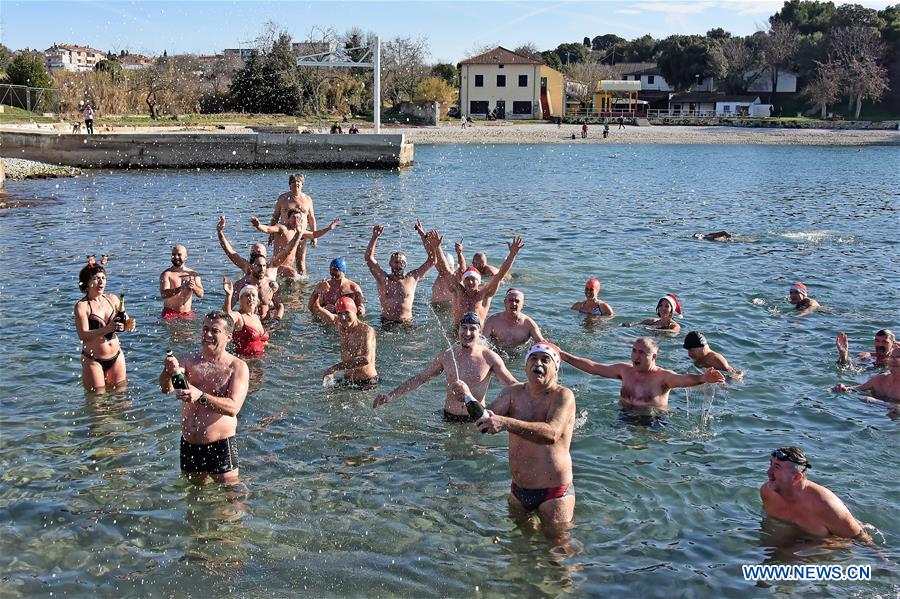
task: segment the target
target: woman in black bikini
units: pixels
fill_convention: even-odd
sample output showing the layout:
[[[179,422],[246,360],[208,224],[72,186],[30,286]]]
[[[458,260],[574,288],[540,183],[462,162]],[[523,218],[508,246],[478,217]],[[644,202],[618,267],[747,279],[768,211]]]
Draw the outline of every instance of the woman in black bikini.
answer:
[[[126,365],[116,333],[124,331],[126,326],[114,320],[118,298],[113,294],[104,294],[106,284],[105,257],[101,264],[95,263],[91,255],[87,265],[79,272],[79,289],[86,294],[73,308],[77,334],[82,343],[82,377],[85,390],[95,392],[102,392],[107,387],[115,389],[126,382]]]

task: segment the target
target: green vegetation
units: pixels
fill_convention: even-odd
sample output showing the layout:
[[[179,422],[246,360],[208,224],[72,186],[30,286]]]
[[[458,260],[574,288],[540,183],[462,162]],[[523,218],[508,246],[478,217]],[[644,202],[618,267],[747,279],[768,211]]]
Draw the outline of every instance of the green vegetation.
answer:
[[[54,117],[44,117],[32,112],[19,108],[7,105],[3,105],[4,112],[0,114],[0,125],[5,124],[19,124],[32,122],[39,123],[51,123],[59,121]]]
[[[22,52],[11,61],[6,69],[6,83],[39,88],[47,88],[52,87],[52,82],[43,62],[43,56],[34,55],[30,53]]]

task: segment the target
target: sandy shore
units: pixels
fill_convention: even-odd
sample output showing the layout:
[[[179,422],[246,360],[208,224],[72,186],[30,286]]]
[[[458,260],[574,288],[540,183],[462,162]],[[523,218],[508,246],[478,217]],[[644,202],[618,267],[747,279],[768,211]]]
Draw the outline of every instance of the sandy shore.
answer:
[[[590,126],[587,140],[580,139],[580,126],[572,125],[526,124],[489,124],[479,123],[464,129],[458,124],[445,124],[438,128],[384,128],[384,132],[401,132],[414,144],[472,143],[479,144],[556,144],[579,143],[624,144],[741,144],[833,146],[853,146],[879,144],[900,145],[900,132],[880,130],[777,129],[743,128],[738,127],[670,126],[626,127],[623,131],[611,125],[609,139],[603,140],[601,126]],[[575,132],[576,140],[570,139]]]

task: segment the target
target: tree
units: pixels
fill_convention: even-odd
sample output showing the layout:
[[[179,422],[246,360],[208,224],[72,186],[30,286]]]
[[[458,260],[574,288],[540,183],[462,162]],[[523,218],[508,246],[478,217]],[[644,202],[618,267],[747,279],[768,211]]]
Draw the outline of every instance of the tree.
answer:
[[[569,43],[565,43],[559,45],[553,52],[557,55],[561,64],[567,65],[586,61],[590,51],[583,44]]]
[[[885,24],[877,10],[864,7],[858,4],[844,4],[837,8],[831,23],[832,27],[866,26],[881,29]]]
[[[584,85],[576,85],[571,87],[572,95],[583,105],[590,106],[593,100],[593,96],[598,82],[604,79],[611,79],[616,77],[615,69],[610,65],[595,63],[576,63],[565,68],[565,73],[568,78]]]
[[[49,75],[46,70],[42,58],[35,54],[20,52],[9,64],[6,70],[8,84],[27,86],[38,88],[47,88],[52,87],[52,82]]]
[[[621,49],[620,56],[622,61],[629,62],[646,62],[653,61],[657,54],[659,42],[649,34],[639,37],[616,47]]]
[[[121,64],[116,60],[106,58],[97,62],[94,67],[94,71],[99,72],[105,72],[109,74],[112,79],[121,79],[123,71]]]
[[[562,71],[562,64],[558,56],[555,51],[545,51],[541,53],[541,60],[548,66],[558,71]]]
[[[3,74],[6,70],[6,69],[13,59],[13,53],[9,48],[2,44],[0,44],[0,79],[2,79]]]
[[[848,111],[852,110],[855,102],[855,118],[858,120],[863,100],[877,100],[888,90],[887,69],[879,63],[885,51],[885,46],[878,31],[870,27],[862,26],[851,26],[834,29],[830,38],[830,56],[838,71],[841,84],[848,96]]]
[[[458,86],[458,70],[453,64],[447,63],[440,63],[432,66],[431,71],[431,75],[442,79],[448,83],[448,85],[455,87]]]
[[[428,77],[420,82],[416,87],[413,99],[417,102],[439,102],[443,112],[446,113],[450,106],[456,103],[457,97],[457,88],[451,86],[443,78],[437,77]]]
[[[594,37],[591,42],[591,49],[596,52],[605,52],[617,45],[626,44],[626,40],[615,34],[606,34],[601,36],[599,35]]]
[[[659,42],[659,52],[658,65],[667,82],[678,90],[686,90],[697,81],[709,77],[720,78],[726,71],[722,54],[711,40],[700,36],[689,36],[673,35]]]
[[[718,85],[727,92],[735,94],[744,93],[762,73],[761,64],[762,53],[756,39],[752,37],[728,37],[717,40],[717,46],[725,65],[725,72]]]
[[[382,88],[387,98],[395,107],[405,100],[411,100],[419,83],[428,76],[430,69],[425,65],[425,60],[430,53],[427,41],[424,37],[402,37],[398,36],[383,44],[382,61]]]
[[[785,2],[781,10],[769,18],[770,27],[779,24],[790,25],[801,34],[807,35],[819,32],[826,32],[831,28],[836,12],[835,6],[832,1],[820,2],[813,0],[790,0]]]
[[[770,103],[774,105],[778,83],[779,71],[788,67],[794,62],[799,45],[797,30],[791,25],[784,22],[774,22],[770,27],[768,32],[760,38],[762,54],[762,63],[768,69],[771,84]]]
[[[723,40],[731,38],[732,34],[720,27],[716,27],[718,28],[711,29],[706,33],[706,37],[710,39],[719,40]]]
[[[588,37],[584,37],[583,40],[582,45],[590,50],[591,46],[591,39]]]
[[[513,52],[520,55],[532,58],[538,60],[543,60],[541,53],[535,44],[531,42],[525,42],[514,49]]]
[[[815,73],[807,82],[801,91],[802,95],[820,107],[820,118],[824,120],[827,116],[827,106],[839,100],[841,95],[840,90],[839,75],[835,67],[834,63],[826,63],[818,62]]]
[[[273,36],[265,32],[258,41],[261,50],[247,61],[242,68],[235,73],[229,91],[230,99],[233,105],[243,111],[267,113],[299,114],[302,106],[302,90],[292,48],[292,41],[290,35],[283,31],[279,31]]]

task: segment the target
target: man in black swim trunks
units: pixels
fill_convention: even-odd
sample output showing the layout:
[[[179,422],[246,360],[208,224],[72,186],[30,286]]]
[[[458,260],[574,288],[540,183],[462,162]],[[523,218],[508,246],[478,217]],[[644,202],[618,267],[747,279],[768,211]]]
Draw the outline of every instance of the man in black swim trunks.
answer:
[[[245,362],[225,351],[231,338],[234,324],[229,315],[221,311],[213,311],[206,315],[203,324],[201,352],[167,357],[159,381],[161,392],[166,393],[173,391],[172,376],[183,368],[189,385],[188,389],[176,390],[176,396],[182,403],[181,469],[194,484],[202,484],[208,478],[231,485],[238,482],[239,471],[237,449],[235,441],[237,417],[248,392],[249,371]]]
[[[471,422],[469,415],[463,403],[450,393],[449,386],[457,380],[465,381],[478,401],[483,402],[493,373],[504,386],[517,383],[516,379],[510,374],[502,359],[483,342],[481,320],[475,312],[467,312],[458,324],[459,344],[438,354],[424,370],[408,379],[386,395],[378,395],[373,404],[373,409],[412,392],[433,378],[445,372],[447,389],[444,407],[444,418],[449,422]]]
[[[554,538],[567,529],[574,516],[575,498],[570,444],[574,428],[576,405],[573,391],[558,384],[558,373],[560,366],[560,351],[554,344],[541,340],[532,346],[527,353],[525,367],[527,382],[508,385],[476,424],[482,432],[494,434],[504,431],[509,432],[509,462],[512,478],[509,503],[513,516],[520,517],[537,510],[547,535]],[[470,390],[464,382],[458,381],[450,387],[455,399],[464,401]]]

